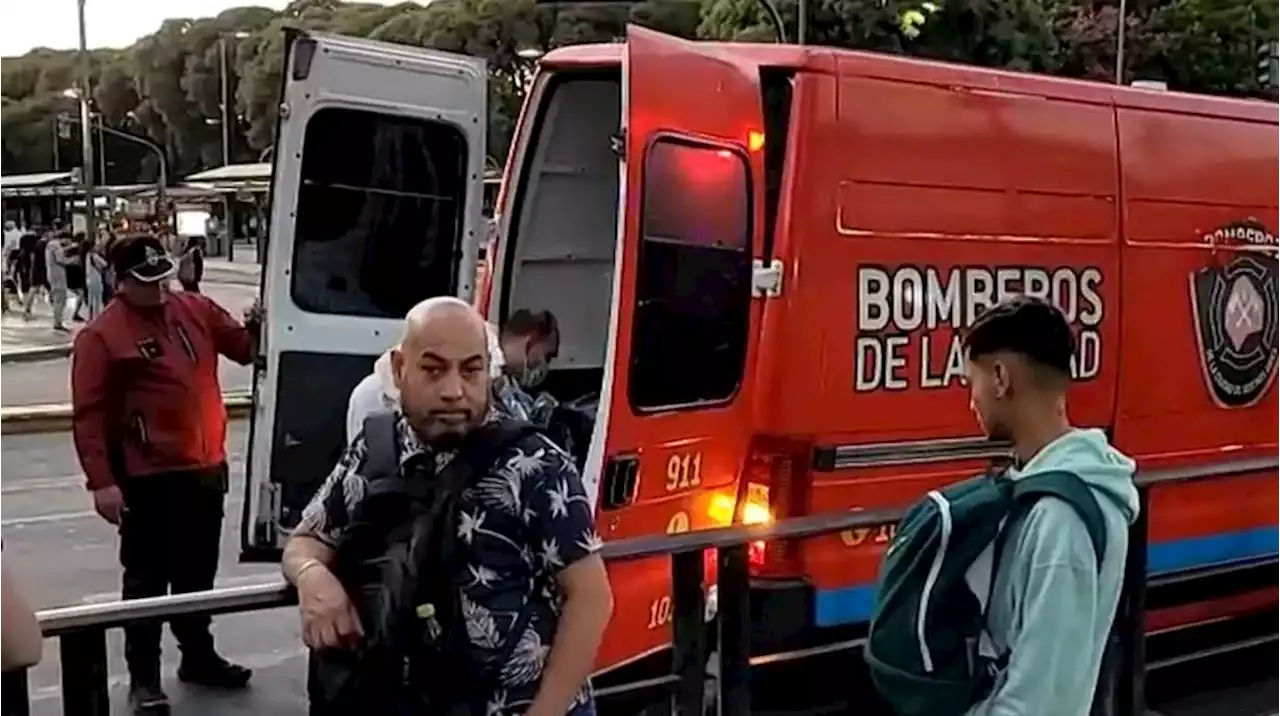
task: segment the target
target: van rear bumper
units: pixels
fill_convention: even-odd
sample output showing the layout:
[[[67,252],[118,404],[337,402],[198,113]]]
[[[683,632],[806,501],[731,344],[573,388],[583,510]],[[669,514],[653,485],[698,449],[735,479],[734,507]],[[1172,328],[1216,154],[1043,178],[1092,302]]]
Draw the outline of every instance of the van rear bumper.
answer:
[[[814,588],[804,579],[752,579],[750,585],[750,610],[752,622],[752,653],[764,654],[808,646],[816,635],[814,616]]]

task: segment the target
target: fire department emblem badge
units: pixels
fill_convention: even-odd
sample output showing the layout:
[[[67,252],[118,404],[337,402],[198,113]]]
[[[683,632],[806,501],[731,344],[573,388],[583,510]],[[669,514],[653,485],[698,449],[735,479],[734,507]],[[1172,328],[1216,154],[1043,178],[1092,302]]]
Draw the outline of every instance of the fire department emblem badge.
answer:
[[[1249,219],[1220,228],[1205,238],[1216,246],[1241,247],[1219,263],[1194,272],[1190,276],[1190,296],[1203,375],[1212,399],[1222,408],[1242,408],[1254,405],[1264,397],[1275,380],[1280,349],[1278,338],[1280,315],[1277,293],[1277,238],[1260,221]]]

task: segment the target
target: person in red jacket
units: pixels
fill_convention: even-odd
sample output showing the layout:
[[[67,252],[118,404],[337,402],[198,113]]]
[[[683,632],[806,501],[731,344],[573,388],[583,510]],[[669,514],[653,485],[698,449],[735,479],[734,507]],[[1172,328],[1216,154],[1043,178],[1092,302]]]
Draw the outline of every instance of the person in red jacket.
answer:
[[[218,378],[219,354],[248,365],[257,352],[258,312],[251,309],[243,326],[203,294],[167,290],[176,267],[158,238],[135,234],[116,241],[108,255],[119,281],[114,300],[76,336],[72,356],[73,439],[97,513],[119,529],[124,599],[212,589],[217,566],[228,474],[225,447],[227,419]],[[246,685],[252,672],[217,655],[206,618],[175,619],[170,626],[182,650],[179,679],[213,687],[238,688]],[[159,683],[160,625],[140,624],[126,628],[126,658],[131,678],[130,702],[135,713],[167,713],[169,703]]]

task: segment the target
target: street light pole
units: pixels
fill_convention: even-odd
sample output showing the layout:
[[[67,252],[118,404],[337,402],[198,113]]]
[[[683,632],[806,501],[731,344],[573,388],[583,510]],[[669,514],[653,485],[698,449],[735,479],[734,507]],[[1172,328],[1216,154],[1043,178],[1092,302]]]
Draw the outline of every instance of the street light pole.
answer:
[[[801,45],[805,45],[807,41],[808,21],[808,0],[798,0],[798,9],[797,44]]]
[[[229,85],[226,35],[220,35],[218,40],[219,44],[220,79],[220,115],[222,135],[222,158],[224,167],[230,164],[230,124],[228,118],[228,103]]]
[[[77,0],[79,38],[80,84],[79,95],[82,149],[82,158],[81,167],[86,219],[85,232],[90,242],[96,238],[94,188],[94,149],[90,111],[90,58],[87,46],[85,11],[86,0]]]
[[[231,163],[231,118],[233,114],[230,106],[232,101],[230,87],[227,36],[237,39],[247,38],[248,33],[241,31],[221,33],[218,38],[219,70],[220,78],[220,96],[219,101],[222,144],[222,159],[224,168]],[[227,260],[234,260],[234,243],[231,198],[223,194],[223,215],[224,236],[227,246]]]
[[[1115,84],[1120,85],[1124,85],[1125,59],[1126,29],[1126,21],[1127,7],[1126,0],[1119,0],[1118,16],[1117,23],[1117,54],[1115,70]]]

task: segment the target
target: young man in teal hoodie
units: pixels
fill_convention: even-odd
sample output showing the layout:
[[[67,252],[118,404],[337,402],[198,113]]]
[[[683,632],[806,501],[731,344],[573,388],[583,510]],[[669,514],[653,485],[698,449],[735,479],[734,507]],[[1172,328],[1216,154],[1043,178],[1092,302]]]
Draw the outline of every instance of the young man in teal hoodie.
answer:
[[[989,546],[965,575],[969,586],[988,607],[987,637],[981,647],[991,657],[1008,653],[1009,660],[988,697],[970,710],[971,716],[1088,716],[1120,594],[1128,543],[1128,528],[1139,512],[1133,461],[1109,445],[1102,430],[1073,428],[1065,404],[1075,340],[1062,313],[1049,302],[1019,296],[992,307],[977,320],[964,339],[972,409],[988,437],[1013,442],[1017,462],[1008,474],[1014,479],[1049,470],[1070,470],[1090,486],[1105,518],[1107,533],[1105,557],[1100,567],[1083,521],[1069,504],[1053,498],[1042,498],[1019,523],[1012,525],[999,556]],[[992,559],[999,559],[996,582],[990,585]]]

